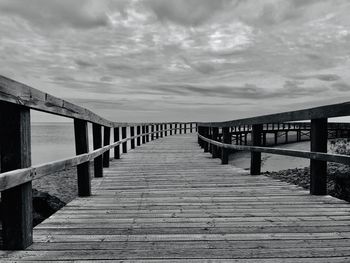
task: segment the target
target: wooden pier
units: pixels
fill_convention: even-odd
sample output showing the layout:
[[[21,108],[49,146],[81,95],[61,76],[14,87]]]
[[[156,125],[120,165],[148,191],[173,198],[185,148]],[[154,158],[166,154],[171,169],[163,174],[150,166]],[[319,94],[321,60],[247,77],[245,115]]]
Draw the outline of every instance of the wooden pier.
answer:
[[[350,165],[350,156],[327,153],[327,139],[334,130],[345,130],[336,133],[340,136],[348,136],[348,124],[329,124],[328,118],[350,115],[350,102],[296,111],[223,122],[201,122],[123,123],[109,121],[88,110],[4,77],[0,77],[0,120],[2,124],[0,131],[0,186],[2,206],[1,210],[3,246],[0,252],[0,262],[37,261],[82,262],[90,261],[107,262],[271,262],[350,262],[350,204],[327,195],[327,162],[336,162]],[[76,156],[69,158],[35,166],[31,165],[30,110],[37,110],[74,119],[74,128]],[[32,180],[77,166],[78,190],[79,197],[32,230]],[[260,175],[261,159],[262,152],[310,159],[311,174],[310,191]],[[311,151],[302,151],[264,146],[264,134],[277,131],[270,124],[278,124],[277,132],[285,132],[289,129],[308,131]],[[249,172],[228,165],[228,156],[231,150],[251,151],[251,166]],[[250,144],[235,143],[232,139],[243,130],[250,138]],[[93,151],[89,151],[87,126],[92,124]],[[300,129],[292,122],[311,121]],[[90,166],[93,161],[94,179]],[[114,158],[110,158],[110,152],[114,150]]]
[[[92,196],[78,198],[35,228],[33,233],[34,243],[24,251],[0,251],[0,261],[11,260],[29,260],[37,262],[42,260],[79,261],[96,260],[126,262],[133,261],[152,262],[164,261],[173,262],[215,262],[219,260],[234,262],[280,262],[348,262],[350,258],[350,204],[328,196],[313,196],[301,188],[263,176],[250,176],[248,172],[229,166],[221,166],[219,159],[213,159],[199,148],[193,134],[168,137],[146,144],[110,163],[110,167],[104,171],[104,178],[94,178],[92,184]]]

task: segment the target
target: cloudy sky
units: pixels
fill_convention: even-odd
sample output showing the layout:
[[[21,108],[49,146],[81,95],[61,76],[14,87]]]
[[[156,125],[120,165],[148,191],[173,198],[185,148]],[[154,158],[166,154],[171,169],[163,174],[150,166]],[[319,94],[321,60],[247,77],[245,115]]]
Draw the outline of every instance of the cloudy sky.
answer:
[[[350,89],[350,1],[346,0],[128,0],[122,1],[94,0],[0,0],[0,74],[22,82],[44,91],[86,107],[111,120],[119,121],[204,120],[226,120],[340,102],[349,101]]]

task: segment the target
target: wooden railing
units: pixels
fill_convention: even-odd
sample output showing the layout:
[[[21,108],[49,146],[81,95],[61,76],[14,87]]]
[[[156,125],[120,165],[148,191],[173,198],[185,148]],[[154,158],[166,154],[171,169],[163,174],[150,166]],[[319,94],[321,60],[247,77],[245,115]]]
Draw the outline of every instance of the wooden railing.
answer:
[[[108,167],[110,160],[110,150],[114,150],[114,159],[120,159],[120,146],[124,154],[128,151],[127,142],[130,141],[131,149],[158,138],[179,133],[193,132],[196,128],[195,123],[168,122],[164,123],[121,123],[109,121],[86,109],[10,79],[0,76],[0,118],[1,122],[0,137],[1,152],[0,165],[0,185],[2,208],[2,234],[3,248],[11,250],[27,248],[32,242],[32,180],[77,166],[78,196],[91,196],[91,179],[90,162],[94,161],[94,177],[103,177],[103,167]],[[41,111],[74,119],[74,129],[76,153],[74,157],[34,166],[31,165],[31,136],[30,109]],[[92,123],[93,129],[93,151],[89,153],[88,123]],[[112,128],[114,133],[114,143],[110,142]],[[129,129],[130,137],[126,137]]]
[[[257,175],[261,173],[261,153],[266,153],[298,157],[310,159],[310,193],[314,195],[325,195],[327,192],[327,162],[335,162],[350,165],[350,156],[346,155],[334,154],[327,153],[327,139],[328,128],[333,129],[340,128],[348,129],[348,124],[340,123],[328,123],[328,118],[346,116],[350,116],[350,102],[336,104],[296,111],[287,112],[257,117],[221,122],[217,122],[197,123],[198,127],[198,142],[206,152],[211,152],[214,158],[221,157],[221,164],[228,164],[229,150],[242,150],[251,152],[251,157],[250,174]],[[306,151],[266,147],[262,147],[262,137],[263,129],[268,124],[275,123],[287,127],[289,123],[294,121],[294,125],[306,125],[306,123],[301,124],[295,121],[305,121],[306,120],[311,120],[308,125],[310,130],[311,144],[311,151]],[[231,135],[232,127],[239,127],[249,132],[251,137],[251,145],[237,145],[231,144]]]

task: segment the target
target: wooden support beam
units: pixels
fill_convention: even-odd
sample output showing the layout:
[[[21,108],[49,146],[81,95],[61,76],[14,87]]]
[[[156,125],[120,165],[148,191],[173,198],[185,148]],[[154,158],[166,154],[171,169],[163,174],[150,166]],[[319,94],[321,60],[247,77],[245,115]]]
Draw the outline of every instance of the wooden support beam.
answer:
[[[151,126],[151,133],[152,131],[151,137],[151,141],[153,141],[155,136],[154,137],[154,133],[153,133],[155,130],[155,128],[153,124]]]
[[[130,137],[134,137],[135,135],[135,128],[136,127],[132,126],[130,128]],[[135,139],[131,139],[131,149],[135,149]]]
[[[93,123],[93,148],[94,150],[98,149],[102,147],[102,126],[98,124]],[[101,155],[94,159],[94,177],[99,178],[99,177],[103,177],[103,156]]]
[[[251,152],[251,157],[250,174],[253,175],[259,175],[261,172],[261,153],[259,152]],[[262,124],[258,124],[256,125],[252,125],[252,134],[251,132],[252,140],[252,145],[255,146],[261,146],[261,134],[263,130],[263,126]]]
[[[120,140],[120,129],[119,127],[115,127],[114,130],[114,142],[116,142]],[[116,159],[120,159],[120,147],[119,145],[114,148],[114,158]]]
[[[128,138],[127,137],[127,127],[122,127],[122,139]],[[127,142],[123,142],[122,145],[122,151],[123,153],[127,153]]]
[[[110,144],[110,132],[111,128],[109,127],[104,127],[104,146],[106,146]],[[103,167],[109,167],[110,157],[110,152],[109,150],[107,151],[103,154]]]
[[[209,127],[203,127],[203,136],[207,138],[209,137]],[[210,144],[209,143],[205,141],[204,144],[204,152],[209,152],[210,146]]]
[[[194,124],[190,123],[190,133],[193,133],[193,125]]]
[[[278,143],[278,132],[274,132],[274,144],[277,145]]]
[[[141,133],[141,126],[138,125],[137,128],[137,135],[140,135]],[[137,146],[140,146],[141,144],[141,137],[137,137]]]
[[[149,134],[148,136],[149,130],[149,125],[146,125],[145,130],[147,134],[146,137],[146,143],[149,142]]]
[[[325,161],[314,160],[310,160],[310,194],[315,195],[327,195],[327,162]],[[323,118],[321,119],[311,119],[311,152],[320,152],[327,153],[327,118]]]
[[[176,135],[177,133],[177,128],[178,130],[177,125],[176,123],[174,124],[175,126],[174,134]]]
[[[222,129],[223,139],[223,143],[227,144],[231,144],[230,134],[229,131],[229,127],[223,127]],[[229,150],[224,148],[222,148],[221,160],[221,164],[228,164]]]
[[[287,144],[289,142],[288,135],[288,131],[285,131],[285,143]]]
[[[160,124],[160,138],[163,138],[163,124]]]
[[[169,131],[170,135],[173,135],[173,130],[172,132],[173,126],[173,124],[170,124],[170,133]]]
[[[159,124],[157,124],[156,127],[156,139],[160,138],[159,137]]]
[[[183,124],[179,123],[179,134],[182,134],[182,125]]]
[[[187,132],[187,124],[186,123],[182,124],[184,125],[184,134],[188,133]]]
[[[0,156],[1,160],[0,165],[2,173],[16,169],[30,167],[31,165],[31,148],[30,109],[24,107],[4,102],[0,102],[0,119],[1,123],[0,134]],[[33,225],[32,220],[32,183],[28,182],[1,192],[2,206],[2,232],[3,248],[7,250],[15,250],[24,249],[33,243],[32,230]]]
[[[144,124],[142,127],[142,135],[143,133],[142,138],[142,144],[145,144],[146,142],[146,136],[144,135],[146,132],[146,128]]]
[[[219,158],[219,150],[220,150],[218,146],[213,145],[212,148],[213,146],[212,153],[212,157],[215,158]],[[212,139],[216,141],[218,141],[218,132],[219,128],[217,127],[213,127],[212,130]]]
[[[208,132],[208,136],[207,137],[208,139],[212,139],[212,129],[213,128],[209,127]],[[213,152],[213,145],[211,144],[209,144],[209,147],[208,152],[211,153]]]
[[[74,119],[75,144],[76,150],[76,155],[87,153],[89,152],[88,128],[87,121],[79,120],[80,119]],[[85,162],[77,166],[78,190],[78,194],[80,197],[91,196],[91,188],[90,167],[89,162]]]

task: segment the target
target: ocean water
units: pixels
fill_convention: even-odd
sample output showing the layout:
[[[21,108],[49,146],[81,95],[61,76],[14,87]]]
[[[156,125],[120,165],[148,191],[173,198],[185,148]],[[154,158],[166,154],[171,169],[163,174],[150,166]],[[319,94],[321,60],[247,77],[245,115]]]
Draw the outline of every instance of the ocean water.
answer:
[[[32,155],[32,164],[34,165],[49,162],[66,158],[71,157],[75,155],[74,130],[73,122],[65,123],[61,123],[58,122],[54,123],[31,123]],[[89,131],[89,147],[91,152],[93,146],[92,141],[92,125],[90,124],[88,125]],[[114,141],[113,134],[113,130],[111,130],[111,142]],[[113,151],[111,151],[109,156],[113,157]],[[130,144],[128,141],[128,148],[130,148]]]

